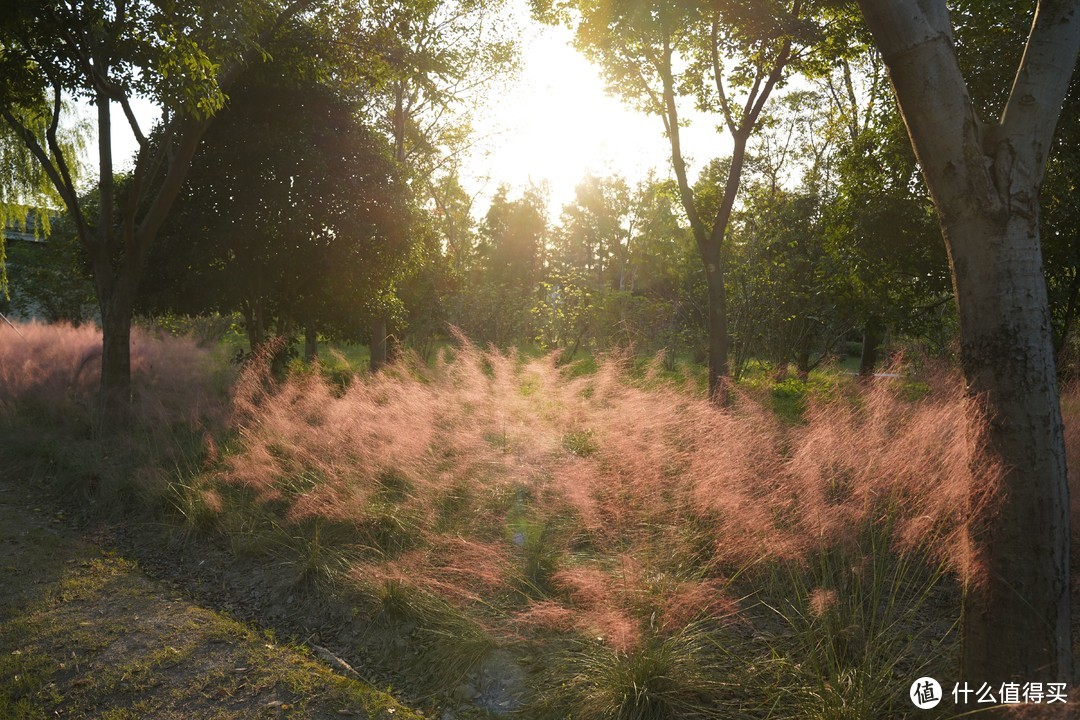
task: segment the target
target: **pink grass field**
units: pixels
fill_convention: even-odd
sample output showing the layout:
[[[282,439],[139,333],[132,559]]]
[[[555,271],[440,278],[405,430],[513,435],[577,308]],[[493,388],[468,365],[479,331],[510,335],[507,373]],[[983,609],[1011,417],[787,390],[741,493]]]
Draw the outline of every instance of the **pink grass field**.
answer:
[[[957,378],[941,372],[926,379],[932,390],[919,400],[904,399],[901,380],[879,379],[867,388],[841,379],[831,401],[810,404],[803,425],[782,424],[755,396],[737,393],[734,409],[724,412],[654,372],[631,373],[628,357],[609,356],[594,374],[574,377],[552,356],[534,359],[478,349],[463,339],[430,367],[409,357],[376,376],[359,376],[343,390],[314,371],[299,372],[276,384],[258,363],[241,372],[226,400],[214,375],[212,354],[190,341],[137,331],[133,343],[137,415],[145,425],[182,421],[207,432],[200,468],[185,486],[225,533],[233,497],[252,497],[289,527],[334,526],[348,560],[339,580],[368,589],[397,583],[476,612],[500,633],[575,632],[628,652],[650,631],[673,632],[704,616],[740,623],[741,600],[730,595],[728,579],[771,562],[808,563],[819,553],[841,547],[855,558],[867,553],[867,530],[886,538],[891,551],[940,562],[959,578],[978,581],[980,557],[968,541],[968,527],[992,509],[996,469],[977,461],[977,432]],[[100,338],[95,329],[30,325],[0,331],[0,425],[72,416],[71,407],[92,399]],[[1070,467],[1080,464],[1080,395],[1070,387],[1063,397]],[[835,589],[810,592],[808,613],[821,614],[836,602]],[[1080,498],[1072,471],[1074,519]]]
[[[514,609],[507,631],[572,630],[630,651],[649,628],[673,631],[703,616],[738,621],[739,601],[725,593],[728,576],[774,561],[807,562],[817,553],[839,547],[866,554],[866,528],[884,531],[895,553],[914,553],[943,563],[959,577],[978,580],[979,557],[968,541],[968,525],[991,507],[996,471],[975,461],[974,431],[957,378],[937,376],[927,397],[913,402],[900,398],[900,381],[879,381],[867,390],[849,386],[834,401],[809,407],[805,425],[790,428],[750,396],[740,394],[734,410],[725,412],[650,374],[631,380],[625,357],[609,357],[594,375],[574,378],[551,357],[530,359],[479,349],[464,341],[430,368],[409,360],[378,376],[361,378],[342,392],[315,373],[296,375],[282,385],[272,385],[257,367],[243,374],[235,389],[232,424],[240,430],[239,449],[203,478],[212,487],[242,486],[264,500],[278,504],[288,522],[330,521],[352,527],[364,539],[390,519],[403,525],[405,550],[369,554],[354,563],[348,575],[355,584],[400,581],[458,604],[483,604],[523,586],[531,601]]]
[[[0,329],[0,422],[14,422],[16,413],[39,412],[52,417],[65,417],[92,401],[100,378],[101,332],[93,326],[50,325],[32,322],[17,324],[18,331],[5,324]],[[220,409],[221,379],[212,353],[188,339],[148,331],[136,326],[132,332],[132,375],[135,388],[135,414],[146,424],[160,422],[201,422],[204,414]]]

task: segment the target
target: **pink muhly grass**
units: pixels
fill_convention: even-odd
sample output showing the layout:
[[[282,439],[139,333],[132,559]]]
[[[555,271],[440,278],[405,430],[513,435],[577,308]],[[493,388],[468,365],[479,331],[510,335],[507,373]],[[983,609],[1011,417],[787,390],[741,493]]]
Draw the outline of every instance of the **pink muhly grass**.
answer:
[[[610,574],[598,568],[590,567],[576,567],[561,570],[553,574],[552,583],[557,589],[565,594],[574,606],[585,609],[599,608],[612,604],[613,600],[613,587],[618,588]]]
[[[276,386],[252,368],[238,382],[234,414],[243,449],[225,462],[220,479],[252,487],[265,499],[286,500],[288,521],[320,516],[361,525],[380,512],[408,512],[417,550],[388,562],[410,564],[405,574],[411,583],[463,603],[511,588],[530,551],[554,558],[550,584],[575,610],[627,648],[635,642],[625,628],[652,616],[643,609],[652,602],[665,633],[700,616],[724,617],[738,612],[738,604],[726,599],[717,573],[774,560],[802,561],[827,548],[856,544],[867,527],[886,534],[894,552],[925,552],[967,579],[978,574],[978,552],[969,539],[968,524],[988,508],[995,485],[994,467],[978,465],[977,418],[955,378],[933,380],[938,387],[921,401],[904,400],[895,384],[883,382],[808,408],[805,425],[786,427],[755,400],[739,395],[734,410],[723,410],[653,378],[648,389],[628,379],[625,357],[602,361],[596,374],[569,379],[552,358],[524,359],[515,354],[480,350],[463,339],[429,369],[415,363],[357,379],[341,392],[314,374],[297,375]],[[660,606],[648,599],[649,577],[694,556],[700,580],[682,579],[660,594]],[[542,536],[543,547],[523,548],[510,528],[522,523],[557,528]],[[536,621],[562,623],[556,606],[540,605]],[[571,561],[582,543],[596,563]]]
[[[101,333],[91,326],[47,325],[37,322],[18,324],[19,334],[5,324],[0,329],[5,334],[0,346],[0,411],[13,414],[16,410],[16,403],[30,403],[59,412],[73,399],[86,399],[96,386],[101,350]]]
[[[836,591],[832,589],[820,588],[816,588],[809,593],[808,602],[811,613],[816,617],[820,618],[830,611],[838,602],[838,596]]]
[[[502,544],[477,542],[459,537],[440,537],[432,540],[433,548],[428,557],[431,569],[428,575],[445,586],[457,589],[456,595],[460,597],[490,597],[511,589],[509,579],[513,573],[511,558],[507,547]]]
[[[18,324],[19,334],[5,324],[0,330],[5,334],[0,342],[0,420],[13,420],[16,414],[39,413],[65,423],[71,419],[73,407],[91,407],[95,398],[100,378],[101,330],[91,325],[73,326],[65,324],[49,325],[34,321]],[[189,338],[160,335],[137,326],[132,328],[131,345],[132,384],[134,397],[133,414],[145,430],[157,426],[170,427],[179,422],[193,427],[218,420],[222,404],[222,373],[216,368],[214,355]]]
[[[526,609],[515,614],[514,619],[517,624],[526,629],[544,631],[569,632],[574,626],[575,619],[579,616],[579,613],[555,601],[546,600],[529,604]]]
[[[574,626],[581,634],[603,642],[617,652],[627,654],[640,647],[644,638],[644,633],[640,622],[623,611],[615,608],[605,608],[580,612]]]
[[[448,540],[440,547],[412,550],[393,559],[380,562],[357,562],[348,574],[354,582],[368,586],[391,582],[438,597],[454,605],[465,606],[475,603],[489,601],[491,597],[509,589],[507,578],[511,573],[505,555],[501,549],[463,540],[457,543]]]
[[[674,633],[684,628],[696,620],[706,617],[726,622],[739,619],[741,610],[739,603],[729,596],[726,588],[727,582],[721,579],[712,579],[704,581],[689,581],[677,583],[664,594],[657,623],[664,632]]]

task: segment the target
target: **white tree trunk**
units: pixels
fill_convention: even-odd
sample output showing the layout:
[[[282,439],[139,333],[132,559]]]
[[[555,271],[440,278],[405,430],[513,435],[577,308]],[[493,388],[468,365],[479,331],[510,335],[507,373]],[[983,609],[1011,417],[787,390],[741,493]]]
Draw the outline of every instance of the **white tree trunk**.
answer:
[[[961,359],[969,390],[990,414],[983,441],[987,452],[1006,468],[995,513],[977,526],[974,538],[987,563],[968,590],[965,612],[962,678],[975,682],[1072,680],[1069,602],[1069,505],[1053,349],[1038,231],[1038,196],[1053,133],[1080,45],[1080,0],[1042,0],[1006,109],[999,123],[983,124],[977,117],[955,55],[950,20],[943,0],[859,0],[866,22],[887,66],[922,172],[933,197],[949,253],[960,317]]]

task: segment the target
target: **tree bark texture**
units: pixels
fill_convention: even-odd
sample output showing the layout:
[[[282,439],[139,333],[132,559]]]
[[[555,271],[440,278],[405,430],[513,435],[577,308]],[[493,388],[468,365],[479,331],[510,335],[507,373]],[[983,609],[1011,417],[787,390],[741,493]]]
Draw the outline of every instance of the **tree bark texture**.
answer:
[[[980,441],[985,453],[1004,468],[992,514],[973,526],[973,540],[985,564],[968,585],[965,602],[962,677],[979,682],[1072,681],[1069,591],[1069,503],[1053,347],[1039,237],[1039,191],[1056,122],[1080,44],[1078,0],[1040,1],[1030,37],[1006,108],[999,122],[984,124],[977,117],[956,57],[949,17],[943,0],[858,0],[885,62],[917,157],[937,210],[950,260],[960,319],[961,362],[969,393],[988,414]]]
[[[369,368],[372,372],[376,372],[386,365],[388,357],[387,346],[387,322],[385,318],[380,316],[372,322],[371,331],[370,354]]]
[[[318,348],[317,331],[314,325],[309,323],[305,327],[305,358],[309,363],[318,360]]]
[[[874,317],[866,321],[864,332],[859,372],[860,377],[868,378],[873,375],[877,362],[877,347],[881,340],[881,325]]]
[[[122,424],[129,411],[132,394],[131,367],[131,344],[132,307],[114,299],[100,304],[103,341],[102,348],[99,401],[103,426],[108,433],[115,425]]]

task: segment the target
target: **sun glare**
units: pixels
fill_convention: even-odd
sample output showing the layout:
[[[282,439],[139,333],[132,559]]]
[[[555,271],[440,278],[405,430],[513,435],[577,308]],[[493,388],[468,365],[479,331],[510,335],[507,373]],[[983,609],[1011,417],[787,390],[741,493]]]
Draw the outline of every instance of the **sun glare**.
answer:
[[[659,120],[631,110],[621,100],[606,93],[599,70],[571,47],[569,32],[561,28],[537,27],[524,42],[521,74],[502,96],[492,98],[483,122],[489,124],[492,136],[469,165],[477,177],[487,177],[492,188],[503,183],[520,189],[530,183],[548,185],[552,208],[558,208],[573,198],[574,189],[587,173],[602,174],[618,173],[633,179],[644,177],[652,169],[662,172],[668,158]]]
[[[660,119],[632,109],[625,101],[608,93],[600,70],[573,48],[571,32],[565,28],[544,26],[529,22],[521,45],[522,65],[520,74],[503,93],[490,97],[487,110],[480,112],[480,126],[487,130],[488,140],[480,144],[464,171],[487,184],[482,194],[490,195],[500,183],[519,189],[531,184],[548,186],[549,204],[554,220],[562,206],[573,199],[574,190],[588,172],[599,176],[618,174],[633,182],[644,179],[651,170],[663,178],[669,174],[670,154]],[[684,117],[692,121],[682,132],[691,172],[699,163],[728,152],[712,118],[684,107]]]

